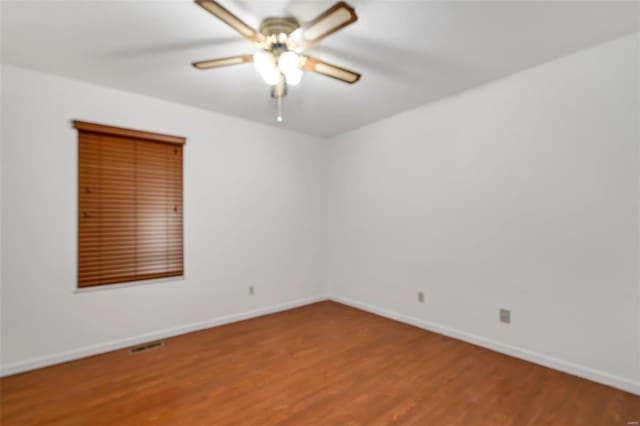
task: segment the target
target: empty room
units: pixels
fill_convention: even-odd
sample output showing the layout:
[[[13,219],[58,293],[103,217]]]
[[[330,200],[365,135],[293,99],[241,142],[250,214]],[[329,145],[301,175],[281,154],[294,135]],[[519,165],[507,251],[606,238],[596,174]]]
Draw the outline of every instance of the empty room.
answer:
[[[439,0],[0,0],[0,422],[1,426],[214,425],[624,426],[640,424],[640,1]]]

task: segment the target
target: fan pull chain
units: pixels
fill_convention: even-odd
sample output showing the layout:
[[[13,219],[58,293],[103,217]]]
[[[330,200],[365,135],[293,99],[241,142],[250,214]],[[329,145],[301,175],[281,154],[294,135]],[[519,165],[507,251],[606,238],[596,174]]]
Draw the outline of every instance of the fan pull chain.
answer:
[[[277,122],[281,122],[283,121],[282,110],[282,96],[278,96],[276,99],[277,103],[277,115],[276,120]]]

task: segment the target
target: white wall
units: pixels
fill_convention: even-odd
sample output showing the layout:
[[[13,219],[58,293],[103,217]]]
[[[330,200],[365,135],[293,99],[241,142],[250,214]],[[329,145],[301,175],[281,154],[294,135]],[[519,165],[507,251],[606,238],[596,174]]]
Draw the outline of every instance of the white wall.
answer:
[[[326,297],[326,228],[324,223],[325,163],[323,143],[312,137],[163,101],[3,65],[2,70],[2,297],[1,301],[2,363],[4,374],[51,363],[238,318],[259,309],[263,312]],[[77,134],[69,122],[74,119],[187,136],[184,164],[185,278],[132,286],[76,293],[77,191]],[[248,297],[248,285],[256,286],[256,296]]]
[[[2,372],[6,374],[314,300],[329,294],[335,299],[511,354],[640,393],[639,165],[638,38],[628,37],[559,60],[326,141],[167,102],[6,66],[2,66],[1,281]],[[76,133],[69,124],[72,118],[187,136],[185,163],[185,279],[77,293],[76,288]],[[512,325],[496,321],[499,307],[512,309]],[[426,304],[415,302],[419,289],[426,293]],[[247,286],[256,285],[256,297],[247,297]]]
[[[388,119],[335,138],[329,152],[330,204],[329,289],[336,299],[528,359],[640,393],[638,233],[639,229],[639,173],[638,36],[630,36],[538,67],[442,101]],[[497,321],[500,307],[512,309],[512,323],[508,326]],[[416,292],[425,291],[426,303],[417,304]]]

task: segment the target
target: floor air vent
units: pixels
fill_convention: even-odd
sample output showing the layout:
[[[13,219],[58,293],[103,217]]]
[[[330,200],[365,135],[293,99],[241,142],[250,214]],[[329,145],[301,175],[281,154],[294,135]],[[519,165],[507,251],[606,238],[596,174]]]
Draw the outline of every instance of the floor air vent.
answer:
[[[158,341],[156,342],[148,343],[138,346],[129,349],[129,353],[130,355],[150,350],[159,348],[165,345],[163,341]]]

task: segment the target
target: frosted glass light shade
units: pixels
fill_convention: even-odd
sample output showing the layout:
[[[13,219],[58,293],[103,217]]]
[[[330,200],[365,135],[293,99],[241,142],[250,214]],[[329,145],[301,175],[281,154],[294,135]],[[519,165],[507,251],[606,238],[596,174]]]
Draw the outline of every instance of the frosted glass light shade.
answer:
[[[260,51],[254,54],[254,64],[260,75],[266,83],[270,85],[274,85],[278,83],[280,78],[280,73],[278,67],[276,67],[275,61],[274,57],[270,52]]]
[[[292,85],[297,85],[300,81],[303,73],[299,66],[300,66],[300,59],[299,55],[292,51],[288,51],[281,54],[278,61],[278,65],[281,72],[284,74],[287,84]]]

